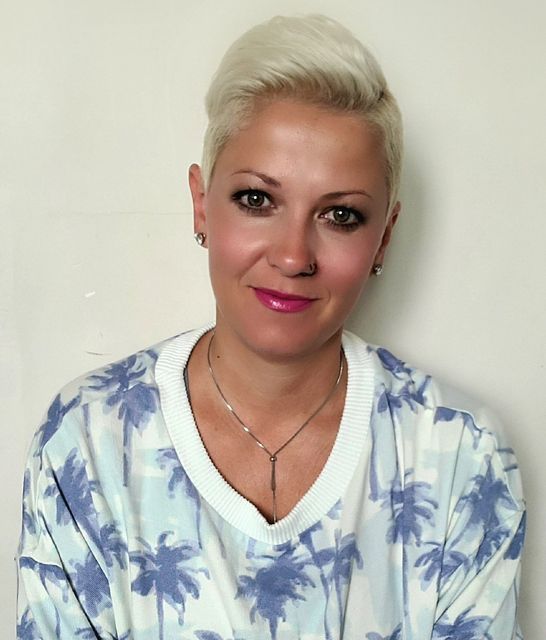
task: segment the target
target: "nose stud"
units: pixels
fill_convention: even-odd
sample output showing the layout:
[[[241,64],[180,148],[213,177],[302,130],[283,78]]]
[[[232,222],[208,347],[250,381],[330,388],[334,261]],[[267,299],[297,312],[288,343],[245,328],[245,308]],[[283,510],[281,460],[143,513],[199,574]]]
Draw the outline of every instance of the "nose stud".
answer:
[[[316,263],[310,263],[308,266],[308,270],[303,272],[302,271],[302,275],[307,276],[311,276],[315,274],[318,268]]]

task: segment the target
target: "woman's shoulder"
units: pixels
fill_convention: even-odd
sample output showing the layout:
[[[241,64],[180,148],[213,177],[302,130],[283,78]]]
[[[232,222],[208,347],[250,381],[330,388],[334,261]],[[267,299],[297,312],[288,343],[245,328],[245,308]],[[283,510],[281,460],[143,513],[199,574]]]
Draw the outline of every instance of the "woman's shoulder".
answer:
[[[492,431],[502,435],[503,429],[498,419],[492,411],[473,394],[427,371],[408,362],[385,347],[366,342],[354,334],[345,331],[345,348],[349,343],[351,350],[367,354],[367,364],[373,369],[376,396],[383,397],[383,401],[404,405],[409,409],[433,412],[435,421],[449,421],[454,414],[466,414],[486,432],[490,426]]]
[[[407,362],[384,347],[367,343],[353,335],[350,340],[351,346],[366,354],[374,376],[374,411],[372,419],[374,429],[384,431],[376,435],[378,442],[389,441],[398,442],[404,451],[406,465],[413,467],[423,466],[428,468],[427,474],[436,466],[449,476],[448,469],[467,476],[479,477],[493,467],[497,475],[502,476],[510,487],[516,503],[522,506],[522,495],[517,463],[514,450],[508,442],[504,424],[495,411],[475,396]]]
[[[186,345],[191,349],[196,339],[197,331],[193,330],[177,334],[152,345],[83,373],[63,385],[55,394],[49,405],[37,430],[31,447],[35,455],[42,455],[45,448],[51,448],[53,442],[62,438],[63,433],[73,442],[89,436],[89,429],[94,428],[89,419],[89,415],[104,415],[104,423],[112,416],[134,421],[142,413],[154,413],[158,406],[159,397],[156,374],[157,363],[163,353],[173,350],[174,346]]]

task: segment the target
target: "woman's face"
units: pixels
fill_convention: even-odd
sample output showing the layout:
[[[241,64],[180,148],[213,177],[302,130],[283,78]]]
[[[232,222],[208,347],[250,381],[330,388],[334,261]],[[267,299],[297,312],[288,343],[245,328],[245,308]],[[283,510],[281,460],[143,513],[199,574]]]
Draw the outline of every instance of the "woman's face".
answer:
[[[194,205],[195,230],[206,233],[211,280],[217,303],[217,331],[228,331],[256,352],[282,358],[308,354],[320,348],[337,336],[369,277],[374,263],[382,261],[398,211],[387,219],[387,193],[384,151],[378,138],[363,120],[354,116],[291,101],[277,101],[268,104],[255,113],[245,128],[233,136],[219,154],[208,191],[203,192],[199,166],[190,167],[190,184]],[[311,265],[316,265],[315,274],[307,275]]]

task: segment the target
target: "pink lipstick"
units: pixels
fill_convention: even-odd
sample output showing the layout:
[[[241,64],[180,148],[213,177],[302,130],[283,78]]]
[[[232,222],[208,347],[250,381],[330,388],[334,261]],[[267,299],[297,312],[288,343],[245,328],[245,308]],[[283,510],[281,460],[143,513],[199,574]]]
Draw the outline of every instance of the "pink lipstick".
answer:
[[[263,305],[272,310],[285,313],[292,313],[304,310],[310,306],[314,301],[314,299],[305,297],[262,288],[254,288],[255,295]]]

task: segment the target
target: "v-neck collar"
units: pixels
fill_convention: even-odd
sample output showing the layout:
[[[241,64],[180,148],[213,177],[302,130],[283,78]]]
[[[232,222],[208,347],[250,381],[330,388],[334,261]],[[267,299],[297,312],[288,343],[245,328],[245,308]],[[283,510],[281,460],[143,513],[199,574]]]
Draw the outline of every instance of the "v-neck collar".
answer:
[[[242,496],[226,482],[212,462],[202,441],[193,416],[183,374],[193,348],[201,337],[215,326],[212,324],[180,335],[167,342],[159,354],[155,370],[161,405],[167,428],[181,464],[200,495],[231,525],[254,539],[271,544],[281,544],[297,536],[323,517],[343,496],[358,464],[368,434],[374,388],[374,373],[366,343],[352,333],[344,331],[342,339],[348,370],[347,392],[339,429],[331,452],[322,470],[311,487],[288,514],[276,523],[270,524],[252,503]]]

